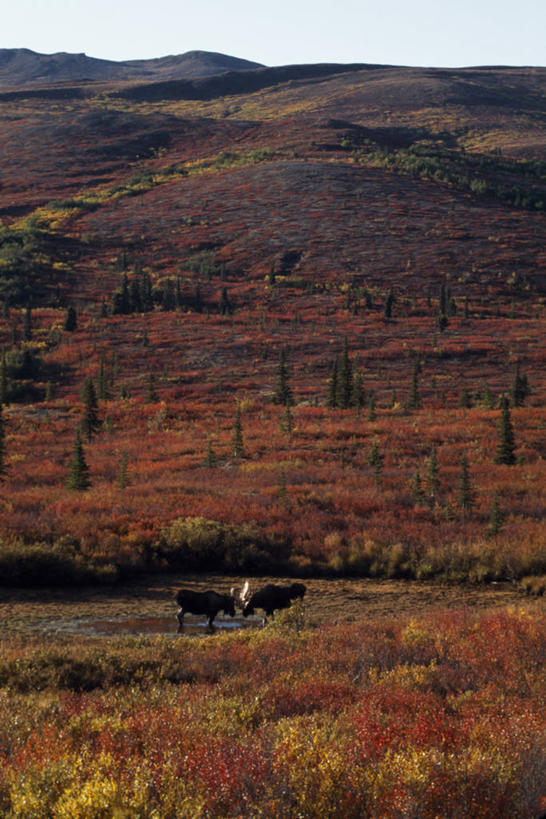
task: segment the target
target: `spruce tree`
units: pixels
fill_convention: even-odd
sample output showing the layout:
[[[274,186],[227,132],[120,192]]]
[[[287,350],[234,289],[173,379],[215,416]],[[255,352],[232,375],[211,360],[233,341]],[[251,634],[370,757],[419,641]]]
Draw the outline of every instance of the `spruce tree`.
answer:
[[[519,362],[516,367],[516,371],[512,388],[511,393],[512,400],[515,407],[521,407],[530,393],[527,376],[520,373]]]
[[[469,391],[465,388],[460,394],[458,403],[460,408],[471,408],[472,404],[472,400]]]
[[[293,419],[290,407],[290,404],[287,404],[283,413],[280,426],[282,431],[290,437],[292,433],[293,425]]]
[[[458,503],[464,513],[468,512],[470,513],[474,505],[474,491],[471,483],[466,455],[464,453],[461,460],[461,468],[458,486]]]
[[[130,484],[130,480],[128,472],[128,456],[126,452],[123,452],[121,456],[120,462],[116,478],[116,484],[119,489],[123,490]]]
[[[9,388],[9,383],[6,353],[4,348],[2,352],[2,357],[0,361],[0,406],[8,404]]]
[[[69,473],[66,484],[67,488],[76,490],[83,491],[90,487],[91,483],[89,473],[89,469],[86,461],[79,430],[77,430],[74,445],[72,459],[69,466]]]
[[[483,380],[480,393],[480,400],[483,406],[489,409],[493,408],[495,404],[495,399],[493,394],[487,382]]]
[[[392,311],[394,303],[395,297],[391,288],[388,293],[385,301],[384,310],[384,318],[389,320],[392,316]]]
[[[499,420],[498,431],[499,438],[495,458],[495,462],[498,464],[512,465],[516,462],[515,453],[515,444],[514,431],[511,419],[508,400],[504,395],[501,400],[501,415]]]
[[[343,351],[338,360],[336,391],[336,406],[342,409],[346,409],[350,404],[350,399],[352,391],[353,378],[352,373],[352,364],[348,352],[348,343],[345,336]]]
[[[228,296],[226,287],[223,287],[221,293],[219,304],[219,313],[223,316],[230,315],[232,312],[232,306]]]
[[[412,488],[412,495],[414,500],[417,505],[423,504],[425,500],[425,493],[422,486],[421,476],[419,470],[417,470],[414,477]]]
[[[240,458],[244,457],[244,448],[241,419],[240,406],[241,405],[237,404],[235,418],[233,428],[232,447],[233,445],[233,454],[235,458]]]
[[[149,312],[153,310],[154,306],[152,290],[152,285],[150,275],[147,273],[142,273],[140,277],[140,298],[143,312]]]
[[[162,306],[164,310],[171,311],[176,308],[176,295],[173,280],[169,277],[164,280],[162,294]]]
[[[216,464],[216,456],[213,450],[210,440],[208,443],[206,456],[205,459],[205,465],[209,468],[213,468]]]
[[[497,493],[495,493],[490,513],[488,532],[492,537],[496,537],[500,531],[504,522],[504,515],[499,505]]]
[[[77,314],[75,309],[73,306],[69,306],[66,313],[65,317],[64,326],[64,330],[68,332],[74,332],[77,328]]]
[[[376,485],[379,485],[383,462],[383,457],[379,451],[378,447],[376,442],[374,441],[368,455],[367,460],[368,465],[372,466],[374,471],[374,477]]]
[[[371,422],[376,421],[375,397],[374,391],[370,390],[367,402],[367,420]]]
[[[413,368],[411,387],[408,402],[408,407],[413,410],[421,408],[421,400],[419,392],[419,377],[420,367],[418,359],[416,359]]]
[[[337,393],[338,371],[338,362],[337,357],[332,366],[331,375],[328,384],[328,397],[327,402],[329,407],[334,408],[337,406]]]
[[[350,405],[356,409],[357,414],[360,414],[364,402],[365,396],[363,385],[363,380],[361,374],[357,373],[353,379],[352,389],[350,399]]]
[[[97,396],[99,400],[104,400],[108,398],[110,394],[109,383],[109,376],[107,371],[105,355],[102,351],[100,358],[98,379],[97,380]]]
[[[128,297],[129,303],[129,311],[132,313],[139,313],[143,312],[141,295],[140,290],[140,284],[137,278],[133,278],[129,285]]]
[[[121,311],[123,314],[127,314],[131,312],[131,307],[129,291],[129,284],[128,277],[126,273],[123,274],[121,289],[121,296],[120,301],[121,307]]]
[[[146,396],[146,401],[149,403],[154,403],[158,401],[158,397],[155,385],[155,378],[154,373],[150,373],[148,379],[147,383]]]
[[[24,324],[23,337],[25,341],[30,341],[32,338],[32,313],[30,304],[28,304],[25,311],[24,318]]]
[[[0,403],[0,481],[4,480],[5,472],[6,474],[5,459],[5,433],[4,424],[3,407]]]
[[[279,498],[284,499],[287,493],[286,482],[286,478],[285,471],[282,469],[279,478],[278,488],[277,493]]]
[[[180,310],[183,305],[183,301],[181,287],[181,281],[180,276],[176,277],[175,301],[175,306],[177,310]]]
[[[281,349],[277,373],[278,378],[277,387],[274,398],[274,403],[288,406],[293,403],[291,390],[288,381],[288,370],[287,370],[285,353],[284,349]]]
[[[436,449],[433,447],[427,465],[426,480],[427,494],[432,504],[435,501],[439,493],[440,487],[439,473],[437,461]]]
[[[82,430],[87,440],[90,440],[100,427],[100,421],[98,413],[98,407],[95,389],[91,376],[85,380],[81,395],[84,406],[84,413],[81,424]]]

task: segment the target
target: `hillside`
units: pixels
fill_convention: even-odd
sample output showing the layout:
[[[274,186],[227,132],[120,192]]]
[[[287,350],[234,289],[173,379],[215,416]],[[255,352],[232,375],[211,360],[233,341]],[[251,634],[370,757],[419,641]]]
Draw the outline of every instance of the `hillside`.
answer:
[[[16,49],[0,49],[0,89],[34,85],[45,86],[62,83],[135,81],[200,77],[231,71],[246,70],[261,67],[260,64],[226,55],[203,51],[192,51],[182,54],[147,60],[113,61],[90,57],[85,54],[74,54],[62,52],[53,54],[40,54],[26,48]]]
[[[123,69],[153,75],[97,73],[51,85],[30,71],[0,95],[1,214],[0,285],[5,439],[3,497],[4,574],[30,582],[27,565],[51,561],[51,573],[105,578],[163,568],[479,579],[517,579],[546,572],[544,540],[544,330],[546,246],[546,68],[433,69],[367,65],[252,67],[192,51],[181,57],[123,64]],[[65,487],[75,436],[85,410],[80,388],[90,377],[98,394],[98,420],[83,430],[91,487],[80,492]],[[504,461],[498,462],[503,395],[509,396],[514,443]],[[67,322],[68,310],[76,310],[76,327]]]

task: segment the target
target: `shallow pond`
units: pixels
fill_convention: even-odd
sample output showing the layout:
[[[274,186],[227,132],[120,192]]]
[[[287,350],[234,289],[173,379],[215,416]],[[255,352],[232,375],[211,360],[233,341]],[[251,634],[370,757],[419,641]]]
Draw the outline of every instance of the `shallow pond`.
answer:
[[[262,619],[255,617],[246,619],[242,617],[235,618],[219,616],[215,619],[212,630],[209,628],[206,618],[192,615],[185,615],[183,629],[179,628],[176,616],[163,616],[133,615],[131,616],[117,616],[107,619],[77,619],[63,623],[56,629],[64,632],[77,633],[92,636],[113,636],[151,634],[161,634],[175,637],[181,634],[187,636],[201,636],[247,628],[255,628],[262,625]]]

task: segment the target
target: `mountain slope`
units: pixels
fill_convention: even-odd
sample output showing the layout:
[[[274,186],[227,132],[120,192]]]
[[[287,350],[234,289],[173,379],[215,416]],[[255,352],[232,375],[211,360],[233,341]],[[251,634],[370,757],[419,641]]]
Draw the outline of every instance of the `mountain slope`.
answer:
[[[55,83],[76,83],[94,81],[111,82],[190,78],[206,76],[229,71],[246,70],[261,67],[260,64],[218,53],[202,51],[191,51],[183,54],[148,60],[114,61],[92,58],[82,53],[76,54],[61,52],[49,55],[37,53],[28,49],[0,49],[0,88],[13,88],[31,85],[47,85]]]

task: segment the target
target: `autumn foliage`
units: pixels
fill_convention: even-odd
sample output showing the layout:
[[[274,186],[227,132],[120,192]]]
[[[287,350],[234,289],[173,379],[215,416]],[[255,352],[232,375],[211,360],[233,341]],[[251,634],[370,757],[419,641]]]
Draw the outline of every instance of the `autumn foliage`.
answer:
[[[99,645],[3,639],[0,684],[10,686],[1,697],[0,810],[7,817],[155,816],[168,817],[240,816],[371,817],[492,817],[538,816],[544,791],[545,729],[543,701],[545,632],[543,617],[516,611],[472,616],[461,611],[396,621],[306,628],[300,612],[289,611],[265,631],[202,640],[150,638]]]

